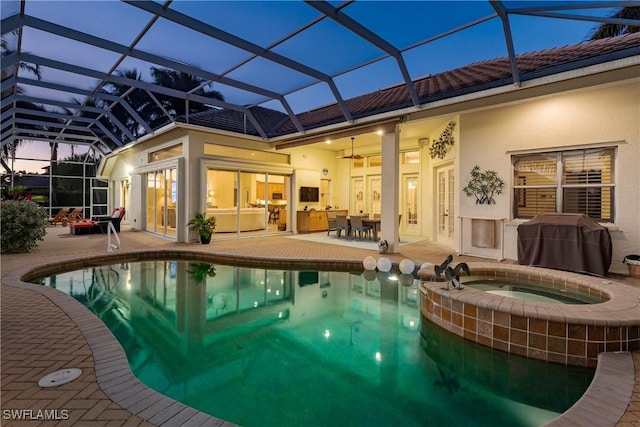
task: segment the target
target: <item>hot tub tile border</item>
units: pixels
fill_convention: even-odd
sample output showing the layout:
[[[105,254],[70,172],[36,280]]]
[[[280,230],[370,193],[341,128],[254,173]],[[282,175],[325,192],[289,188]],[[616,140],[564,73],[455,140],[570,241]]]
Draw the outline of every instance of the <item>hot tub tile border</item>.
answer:
[[[432,272],[421,274],[421,311],[426,318],[451,332],[492,348],[553,362],[592,367],[596,365],[599,351],[631,351],[640,348],[640,318],[637,314],[640,309],[640,292],[631,287],[611,281],[569,272],[541,269],[536,267],[518,266],[514,272],[512,266],[477,263],[470,265],[471,271],[481,276],[500,278],[516,277],[562,289],[581,289],[589,294],[609,298],[606,302],[589,305],[562,305],[560,310],[555,304],[537,303],[484,293],[473,289],[469,291],[445,290],[443,282],[436,282]],[[452,319],[460,320],[453,313],[462,305],[462,325],[454,324]],[[615,295],[622,290],[635,293],[636,299]],[[564,341],[553,341],[550,350],[549,337],[554,337]],[[564,342],[565,348],[564,354],[559,352]],[[491,334],[488,327],[487,322],[491,322]],[[444,305],[451,311],[443,312]],[[501,320],[499,325],[496,320],[499,315]],[[525,346],[523,334],[527,336]],[[429,303],[423,304],[423,297]]]

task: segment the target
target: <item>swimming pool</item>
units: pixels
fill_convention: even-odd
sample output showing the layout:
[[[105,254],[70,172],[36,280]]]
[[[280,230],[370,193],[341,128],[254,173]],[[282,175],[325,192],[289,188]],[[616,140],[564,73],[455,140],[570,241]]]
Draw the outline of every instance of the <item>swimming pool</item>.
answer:
[[[540,425],[567,409],[582,395],[593,377],[593,370],[553,365],[511,356],[481,347],[420,321],[417,283],[400,285],[393,275],[370,277],[348,272],[302,271],[239,267],[215,263],[148,260],[85,268],[73,272],[57,274],[40,282],[66,292],[87,306],[108,325],[126,351],[132,370],[144,383],[166,395],[208,413],[241,425],[451,425]]]

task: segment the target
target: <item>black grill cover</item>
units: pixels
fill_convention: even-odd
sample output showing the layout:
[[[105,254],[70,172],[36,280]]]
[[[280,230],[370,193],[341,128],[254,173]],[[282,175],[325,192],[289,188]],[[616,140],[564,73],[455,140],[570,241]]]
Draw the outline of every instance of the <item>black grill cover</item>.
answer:
[[[538,215],[531,220],[518,226],[518,264],[536,266],[604,276],[610,267],[612,256],[612,246],[611,239],[608,229],[602,226],[584,214],[568,214],[547,213]]]

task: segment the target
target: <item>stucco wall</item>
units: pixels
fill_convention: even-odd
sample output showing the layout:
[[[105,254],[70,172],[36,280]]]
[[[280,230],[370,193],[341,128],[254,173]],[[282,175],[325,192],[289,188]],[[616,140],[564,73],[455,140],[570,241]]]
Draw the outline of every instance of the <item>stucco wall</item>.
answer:
[[[474,165],[479,165],[482,170],[489,169],[496,170],[505,182],[505,192],[497,197],[495,206],[476,205],[474,199],[461,195],[460,208],[461,215],[471,217],[513,218],[511,200],[512,170],[510,155],[513,151],[532,149],[547,151],[586,147],[597,144],[609,145],[617,148],[616,172],[615,224],[611,231],[613,243],[613,260],[610,272],[627,273],[626,266],[621,262],[625,254],[640,253],[640,116],[640,83],[636,81],[624,84],[546,97],[531,101],[474,113],[463,114],[460,119],[460,189],[464,186]],[[508,221],[505,230],[504,250],[506,258],[517,259],[517,222]]]
[[[122,194],[120,187],[120,182],[125,179],[133,180],[131,175],[133,168],[132,169],[131,150],[126,150],[118,156],[116,161],[113,162],[113,167],[109,176],[110,185],[112,185],[110,197],[110,203],[112,204],[112,208],[118,207],[123,205]],[[129,206],[127,207],[126,218],[134,229],[139,223],[132,221],[138,217],[135,212],[132,212],[132,203],[129,199]],[[134,208],[139,209],[136,202]],[[129,195],[131,200],[132,195],[130,190]]]

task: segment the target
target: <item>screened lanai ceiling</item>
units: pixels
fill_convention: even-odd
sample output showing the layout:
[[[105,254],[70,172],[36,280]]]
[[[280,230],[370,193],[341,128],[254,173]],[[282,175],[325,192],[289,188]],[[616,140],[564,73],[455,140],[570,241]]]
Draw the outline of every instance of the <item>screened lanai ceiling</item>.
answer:
[[[613,16],[623,7],[640,7],[640,2],[626,1],[590,2],[428,1],[73,1],[1,0],[2,61],[2,99],[1,140],[3,146],[25,139],[88,145],[105,155],[176,120],[191,123],[204,116],[240,121],[266,142],[285,135],[305,135],[323,123],[303,118],[330,105],[337,113],[330,123],[353,123],[358,116],[354,99],[398,84],[407,95],[407,106],[418,108],[424,101],[416,87],[415,80],[473,63],[498,58],[508,58],[508,81],[517,87],[522,81],[518,55],[583,42],[602,24],[637,25],[639,20]]]

